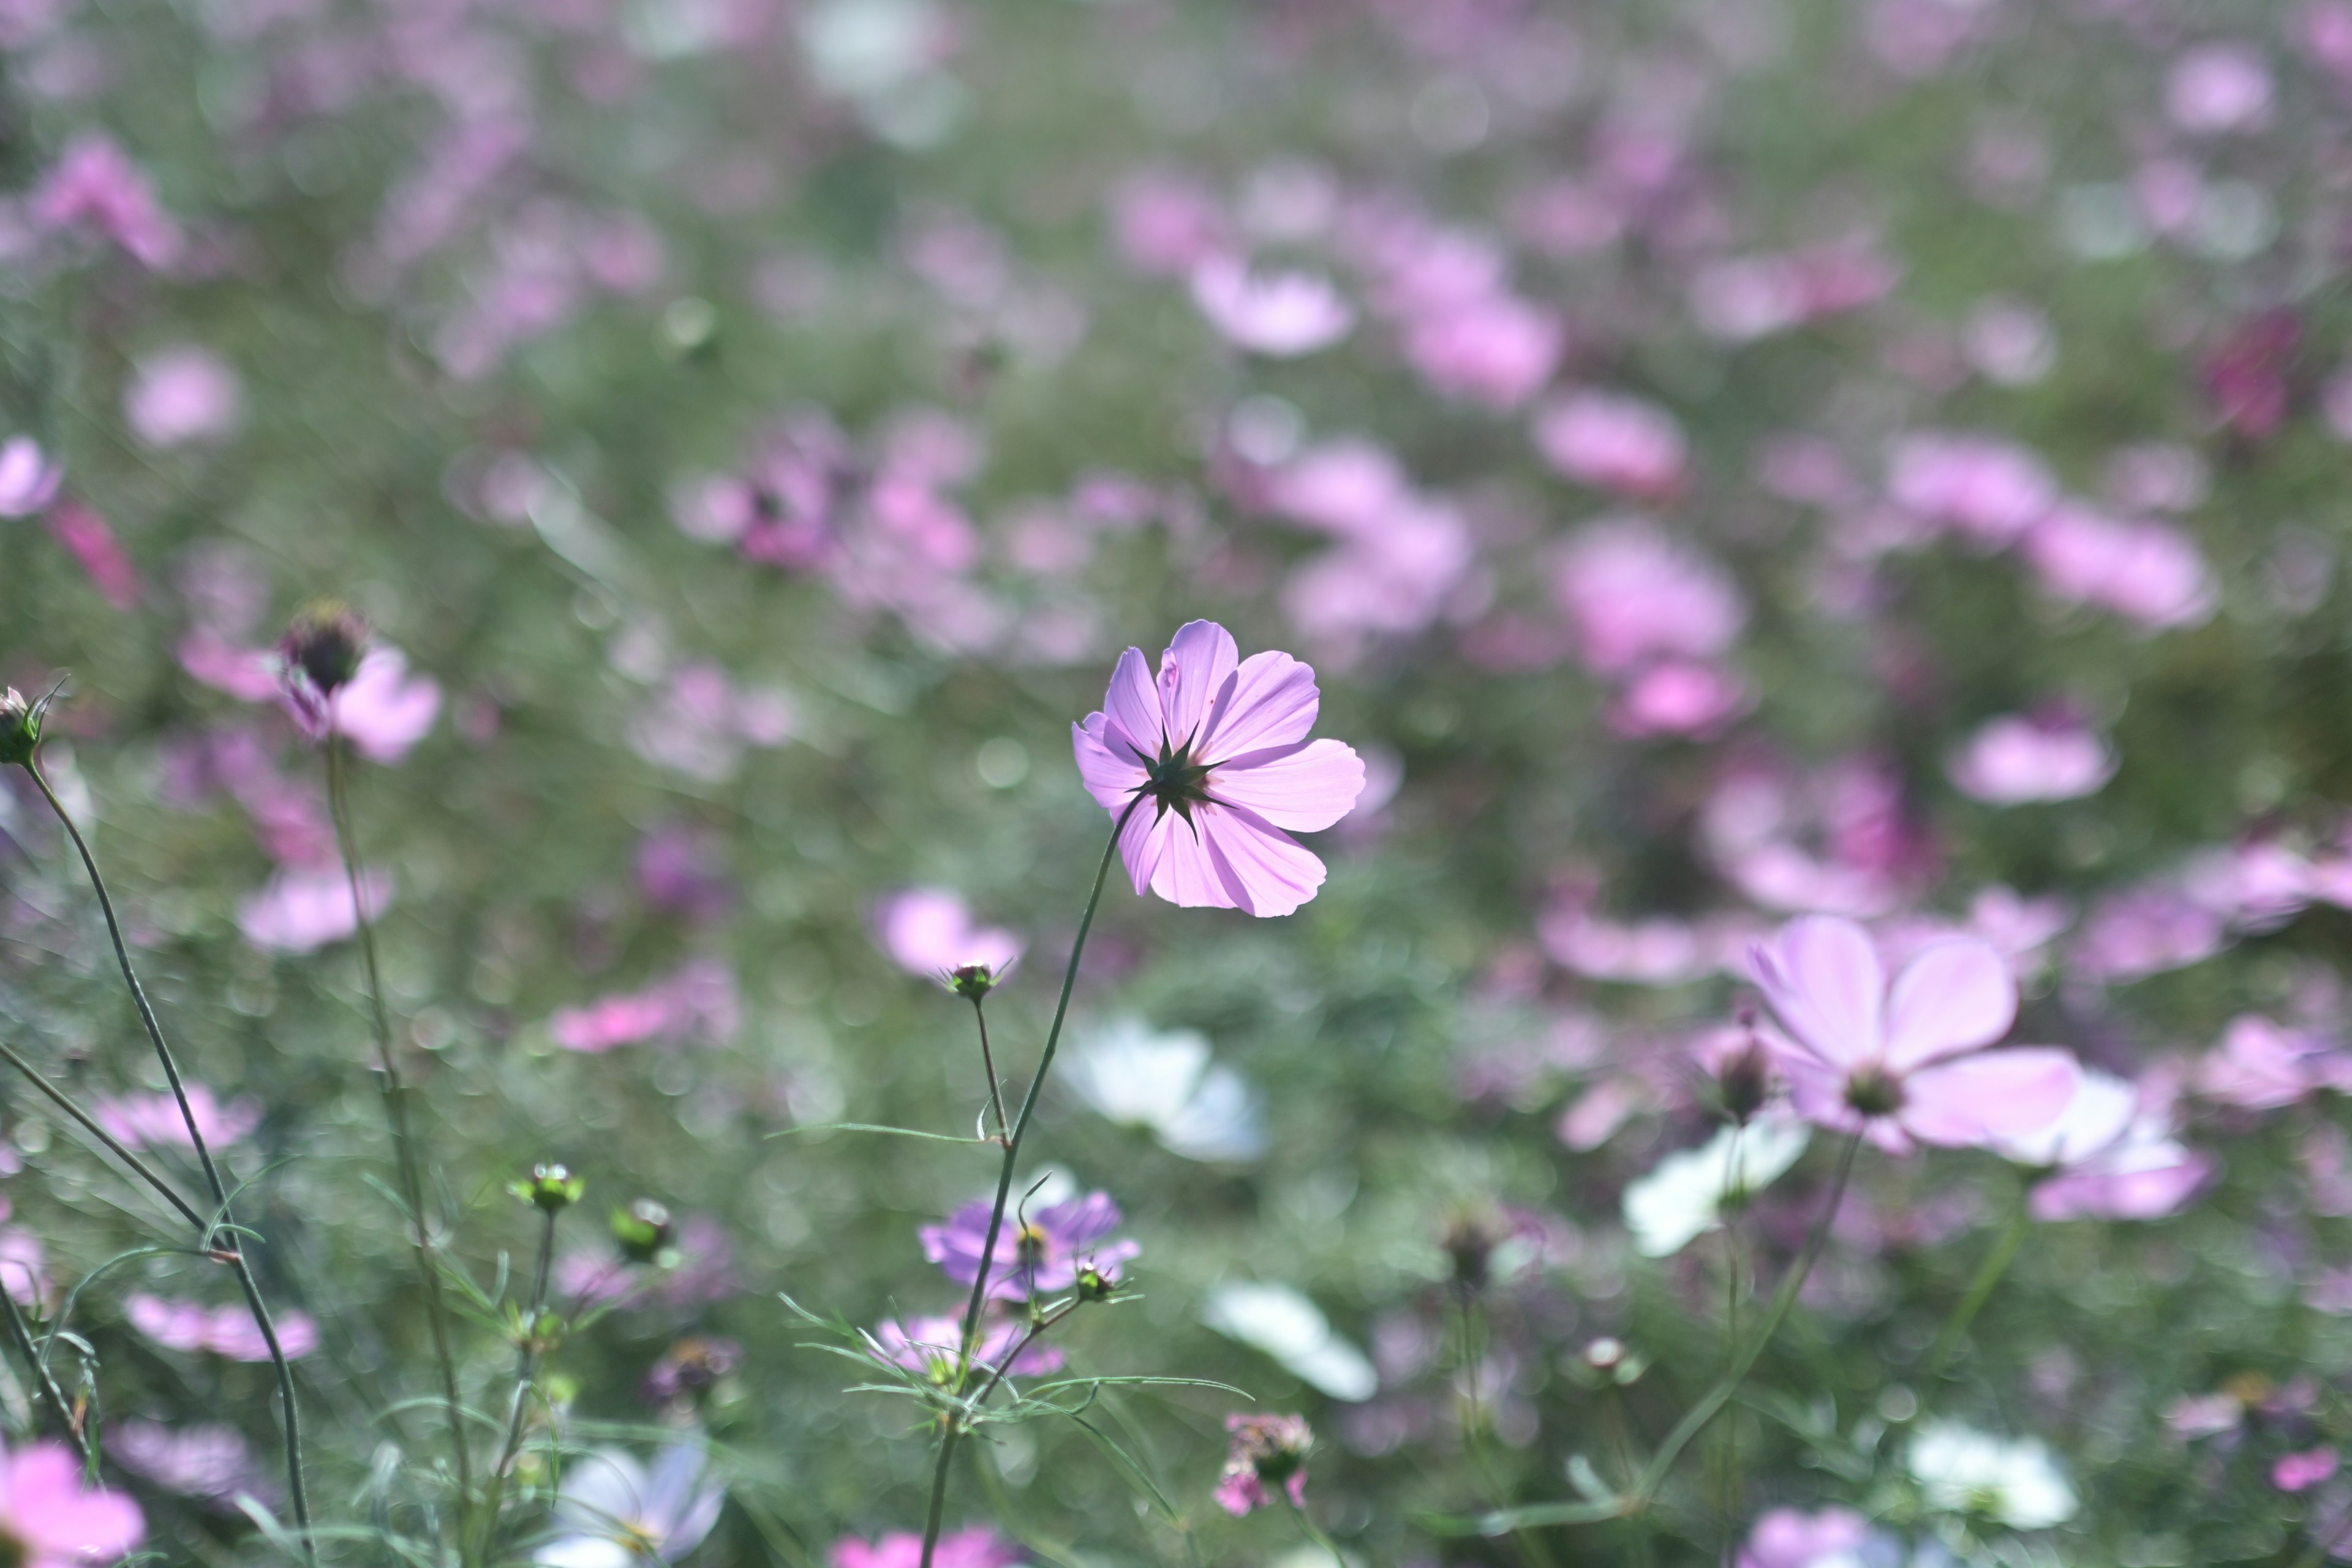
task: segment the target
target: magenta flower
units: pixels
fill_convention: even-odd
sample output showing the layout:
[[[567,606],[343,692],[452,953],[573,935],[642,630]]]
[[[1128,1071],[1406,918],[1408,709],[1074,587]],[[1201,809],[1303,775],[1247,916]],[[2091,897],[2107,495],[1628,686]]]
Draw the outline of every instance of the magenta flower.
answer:
[[[2102,738],[2068,714],[2054,712],[2038,715],[2010,715],[1993,720],[1978,731],[1950,761],[1948,768],[1955,784],[1969,796],[1990,805],[2004,805],[2075,798],[2096,793],[2113,777],[2118,763],[2113,752]]]
[[[1551,584],[1553,595],[1577,631],[1579,656],[1589,668],[1604,675],[1624,675],[1656,660],[1711,661],[1732,647],[1744,625],[1748,609],[1736,584],[1717,563],[1649,522],[1628,521],[1597,524],[1580,532],[1562,555]]]
[[[895,1319],[884,1321],[868,1336],[871,1352],[883,1363],[924,1375],[934,1383],[950,1384],[955,1377],[962,1331],[961,1317],[940,1315],[918,1318],[909,1322]],[[973,1363],[981,1372],[992,1372],[1028,1331],[1025,1322],[1000,1321],[984,1325],[974,1351]],[[1038,1343],[1020,1352],[1008,1369],[1010,1373],[1025,1376],[1050,1373],[1065,1364],[1060,1350]]]
[[[379,763],[395,764],[429,731],[438,713],[442,696],[438,684],[428,676],[409,676],[405,656],[394,647],[380,644],[367,649],[348,682],[323,691],[296,659],[288,659],[282,669],[280,702],[307,738],[323,742],[331,733],[345,736],[362,755]]]
[[[1181,627],[1162,658],[1156,683],[1139,648],[1123,653],[1106,695],[1105,707],[1073,730],[1079,773],[1098,803],[1116,816],[1139,798],[1148,804],[1129,815],[1118,847],[1139,896],[1147,888],[1179,906],[1236,908],[1262,917],[1289,914],[1313,896],[1327,876],[1322,861],[1290,838],[1289,832],[1328,829],[1351,809],[1363,787],[1364,765],[1353,749],[1333,740],[1307,741],[1320,703],[1311,668],[1285,654],[1270,650],[1239,661],[1235,641],[1222,626],[1197,620]]]
[[[1023,1552],[987,1526],[980,1525],[945,1533],[937,1540],[932,1559],[933,1568],[1009,1568],[1024,1561]],[[922,1559],[922,1538],[912,1532],[899,1531],[884,1535],[871,1544],[856,1537],[845,1537],[834,1545],[828,1556],[832,1568],[918,1568]]]
[[[0,518],[16,518],[33,515],[46,509],[56,495],[64,476],[61,465],[51,462],[33,438],[19,435],[0,445]]]
[[[176,1100],[168,1093],[155,1092],[100,1099],[93,1104],[93,1115],[108,1132],[130,1148],[191,1147],[187,1122]],[[206,1146],[215,1149],[247,1136],[259,1124],[263,1110],[258,1101],[245,1096],[222,1107],[209,1088],[202,1084],[186,1085],[188,1105]]]
[[[2337,1452],[2331,1447],[2321,1447],[2304,1452],[2285,1455],[2276,1461],[2270,1474],[2273,1486],[2282,1492],[2297,1493],[2307,1490],[2332,1478],[2336,1472],[2339,1463]]]
[[[1736,1559],[1736,1568],[1844,1568],[1875,1559],[1864,1554],[1877,1541],[1864,1516],[1850,1509],[1832,1507],[1811,1514],[1792,1508],[1776,1508],[1759,1517]]]
[[[640,991],[604,997],[583,1007],[560,1009],[549,1019],[550,1037],[563,1048],[589,1054],[600,1054],[625,1045],[652,1041],[671,1044],[692,1040],[720,1044],[732,1037],[740,1021],[740,997],[734,974],[722,960],[703,958],[688,961],[670,975]]]
[[[1118,1264],[1138,1255],[1139,1247],[1132,1239],[1104,1240],[1122,1222],[1119,1209],[1105,1193],[1098,1192],[1045,1208],[1000,1227],[989,1272],[991,1296],[1014,1300],[1073,1287],[1081,1269],[1092,1269],[1115,1281]],[[921,1227],[919,1235],[927,1259],[940,1265],[952,1282],[969,1288],[977,1279],[992,1208],[987,1200],[975,1200],[960,1207],[945,1224]]]
[[[128,611],[136,607],[141,593],[140,580],[131,561],[100,511],[78,500],[69,500],[49,511],[43,523],[49,534],[70,553],[99,593],[117,610]],[[0,472],[0,511],[5,511],[5,474]],[[0,469],[6,466],[5,449],[0,449]]]
[[[83,1568],[121,1558],[142,1539],[145,1526],[140,1510],[130,1498],[101,1489],[85,1489],[79,1459],[62,1444],[42,1440],[10,1454],[0,1450],[0,1536],[6,1540],[18,1568]]]
[[[1551,467],[1569,479],[1639,500],[1666,500],[1679,492],[1685,483],[1687,449],[1682,427],[1670,413],[1646,401],[1614,394],[1589,390],[1573,395],[1540,414],[1535,425],[1535,438],[1541,455]]]
[[[147,177],[108,136],[85,133],[68,145],[58,163],[31,195],[31,216],[42,230],[68,232],[112,242],[151,269],[165,268],[176,260],[182,247],[181,232],[161,207]]]
[[[2015,978],[1997,949],[1974,937],[1955,937],[1923,946],[1889,983],[1876,947],[1864,928],[1840,916],[1807,916],[1750,950],[1753,973],[1788,1036],[1767,1035],[1800,1111],[1824,1127],[1864,1133],[1890,1152],[1906,1152],[1914,1142],[1961,1147],[2044,1127],[2063,1110],[2074,1089],[2078,1069],[2068,1053],[2039,1046],[1985,1050],[2009,1030],[2018,1006]]]
[[[208,1352],[237,1362],[261,1362],[270,1359],[268,1345],[245,1306],[236,1304],[209,1309],[196,1303],[167,1300],[140,1292],[126,1299],[125,1314],[134,1328],[166,1349]],[[307,1314],[289,1310],[278,1313],[273,1321],[282,1352],[290,1359],[305,1357],[319,1346],[316,1325]]]
[[[1314,1443],[1311,1431],[1304,1418],[1296,1415],[1265,1415],[1236,1414],[1228,1416],[1229,1453],[1215,1495],[1220,1506],[1237,1518],[1273,1502],[1276,1489],[1286,1495],[1294,1507],[1304,1507],[1305,1463]]]
[[[2200,624],[2213,615],[2219,599],[2202,556],[2192,538],[2178,527],[2152,521],[2122,521],[2070,502],[2053,510],[2027,533],[2021,549],[2045,590],[2055,598],[2112,611],[2154,632]]]
[[[1980,544],[1998,547],[2013,542],[2048,513],[2058,499],[2056,484],[2039,458],[2023,447],[1992,437],[1963,433],[1923,432],[1906,437],[1896,444],[1889,458],[1888,490],[1895,504],[1927,523],[1952,529]]]

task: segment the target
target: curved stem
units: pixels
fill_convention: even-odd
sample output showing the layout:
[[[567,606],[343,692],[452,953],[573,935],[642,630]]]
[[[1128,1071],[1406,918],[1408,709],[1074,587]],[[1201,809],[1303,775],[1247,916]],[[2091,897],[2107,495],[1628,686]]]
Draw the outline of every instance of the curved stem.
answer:
[[[990,1269],[1009,1199],[1022,1142],[1055,1057],[1087,937],[1126,825],[1146,798],[1139,795],[1119,813],[1097,870],[1075,940],[1045,1047],[1004,1147],[997,1189],[963,1321],[955,1392],[960,1394],[970,1373],[981,1315],[985,1305]],[[932,1568],[953,1454],[961,1432],[951,1414],[946,1421],[932,1486],[919,1568]]]
[[[997,1138],[1005,1138],[1009,1132],[1004,1114],[998,1075],[993,1064],[992,1049],[984,1014],[983,996],[974,995],[971,999],[987,1079],[991,1107]]]
[[[158,1174],[61,1090],[48,1081],[27,1059],[4,1043],[0,1043],[0,1059],[17,1069],[41,1092],[159,1194],[200,1233],[210,1229],[208,1222]]]
[[[414,1250],[426,1297],[428,1324],[442,1381],[462,1513],[470,1510],[471,1484],[470,1463],[439,1270],[425,1213],[423,1184],[409,1123],[383,984],[373,922],[367,906],[348,805],[341,735],[330,733],[326,748],[330,805],[362,951],[378,1057],[378,1081],[391,1129],[403,1198],[411,1212]]]
[[[286,1443],[289,1496],[306,1556],[315,1559],[308,1497],[301,1459],[300,1420],[291,1370],[240,1240],[231,1238],[223,1246],[216,1226],[229,1221],[230,1197],[198,1123],[175,1059],[128,953],[127,943],[109,890],[87,841],[32,755],[22,763],[77,849],[101,909],[119,967],[171,1089],[215,1205],[215,1219],[200,1217],[110,1137],[107,1143],[192,1218],[199,1247],[231,1265],[255,1323],[269,1352],[279,1392]],[[26,1071],[47,1090],[46,1079]]]
[[[1637,1508],[1654,1499],[1680,1454],[1732,1399],[1748,1372],[1775,1334],[1818,1260],[1847,1187],[1863,1140],[1858,1132],[1849,1136],[1841,1152],[1827,1202],[1800,1253],[1777,1289],[1754,1338],[1740,1351],[1717,1384],[1685,1414],[1642,1472],[1628,1503]]]

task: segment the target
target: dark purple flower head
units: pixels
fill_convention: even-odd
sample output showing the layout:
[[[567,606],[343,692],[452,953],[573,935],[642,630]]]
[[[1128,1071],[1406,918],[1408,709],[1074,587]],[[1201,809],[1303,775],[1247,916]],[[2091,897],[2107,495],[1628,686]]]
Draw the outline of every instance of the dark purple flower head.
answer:
[[[999,1231],[989,1273],[991,1296],[1017,1300],[1075,1286],[1081,1268],[1088,1268],[1106,1279],[1116,1280],[1118,1263],[1138,1255],[1139,1246],[1130,1239],[1104,1240],[1121,1222],[1120,1211],[1106,1194],[1097,1193],[1007,1219]],[[977,1199],[959,1208],[944,1225],[924,1226],[919,1235],[928,1260],[940,1264],[951,1281],[969,1288],[978,1277],[992,1205]]]
[[[347,605],[336,601],[320,601],[305,608],[292,622],[280,645],[288,682],[299,690],[306,686],[321,702],[355,679],[371,636],[367,624]]]
[[[1219,1504],[1236,1518],[1274,1501],[1273,1488],[1286,1492],[1293,1506],[1304,1506],[1305,1462],[1314,1444],[1311,1430],[1303,1417],[1296,1415],[1235,1415],[1226,1418],[1230,1439],[1228,1458],[1215,1494]]]

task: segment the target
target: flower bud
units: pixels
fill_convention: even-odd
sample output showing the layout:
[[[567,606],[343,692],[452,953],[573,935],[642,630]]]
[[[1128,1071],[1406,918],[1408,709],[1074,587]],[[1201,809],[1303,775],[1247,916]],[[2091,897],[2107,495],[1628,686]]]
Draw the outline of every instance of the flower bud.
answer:
[[[584,1192],[585,1177],[575,1175],[561,1163],[550,1162],[534,1165],[527,1179],[513,1184],[509,1188],[513,1195],[529,1202],[544,1212],[554,1214],[576,1203]]]
[[[1465,1214],[1453,1218],[1440,1237],[1440,1245],[1451,1262],[1453,1284],[1465,1294],[1475,1295],[1484,1290],[1491,1279],[1493,1255],[1504,1238],[1491,1222],[1480,1215]]]
[[[1723,1109],[1734,1122],[1744,1124],[1761,1110],[1769,1095],[1771,1080],[1770,1062],[1761,1040],[1751,1032],[1742,1044],[1724,1056],[1717,1067],[1717,1083]]]
[[[977,1004],[1002,983],[1003,976],[1000,968],[982,963],[975,963],[963,965],[948,972],[945,977],[948,987],[956,994]]]
[[[0,764],[29,764],[39,742],[45,706],[30,704],[15,688],[8,688],[0,698]]]
[[[615,1242],[630,1262],[653,1263],[670,1247],[674,1235],[673,1218],[666,1206],[651,1199],[641,1198],[612,1212],[611,1226]]]
[[[370,637],[369,626],[352,609],[338,601],[321,600],[307,607],[296,616],[280,644],[280,653],[290,671],[297,671],[322,697],[331,695],[354,679]]]
[[[1120,1284],[1114,1270],[1101,1269],[1090,1264],[1078,1269],[1074,1283],[1076,1296],[1082,1302],[1097,1302],[1108,1300],[1118,1290]]]

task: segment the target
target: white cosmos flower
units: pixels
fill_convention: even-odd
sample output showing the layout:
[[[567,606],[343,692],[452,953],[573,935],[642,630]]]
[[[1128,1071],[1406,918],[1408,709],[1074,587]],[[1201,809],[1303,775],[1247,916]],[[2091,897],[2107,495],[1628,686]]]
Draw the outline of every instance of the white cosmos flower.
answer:
[[[1949,1421],[1930,1423],[1915,1436],[1907,1452],[1907,1467],[1931,1505],[1948,1511],[1981,1513],[2017,1529],[2039,1529],[2055,1525],[2072,1517],[2078,1507],[2075,1493],[2059,1470],[2047,1446],[2037,1439],[2004,1439]]]
[[[534,1552],[534,1561],[544,1568],[651,1568],[677,1561],[703,1541],[719,1519],[726,1493],[724,1484],[704,1482],[705,1454],[698,1443],[680,1441],[662,1451],[650,1473],[626,1450],[610,1447],[594,1449],[567,1468],[554,1508],[554,1535]]]
[[[1378,1386],[1378,1373],[1361,1351],[1332,1330],[1326,1316],[1307,1296],[1286,1285],[1228,1281],[1212,1289],[1202,1310],[1202,1321],[1214,1331],[1266,1353],[1304,1381],[1334,1398],[1356,1403],[1370,1398]]]
[[[1805,1124],[1790,1117],[1766,1114],[1752,1121],[1743,1129],[1723,1126],[1705,1146],[1667,1155],[1653,1171],[1626,1186],[1622,1200],[1622,1215],[1637,1251],[1651,1258],[1672,1256],[1701,1234],[1719,1226],[1725,1201],[1757,1192],[1785,1173],[1803,1152],[1810,1136]]]
[[[1091,1107],[1112,1121],[1149,1130],[1165,1147],[1184,1157],[1207,1163],[1247,1163],[1264,1154],[1266,1142],[1259,1098],[1236,1071],[1211,1064],[1212,1047],[1206,1037],[1195,1031],[1154,1031],[1142,1018],[1120,1017],[1071,1053],[1063,1079]]]

